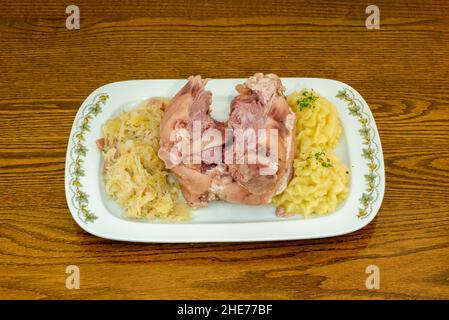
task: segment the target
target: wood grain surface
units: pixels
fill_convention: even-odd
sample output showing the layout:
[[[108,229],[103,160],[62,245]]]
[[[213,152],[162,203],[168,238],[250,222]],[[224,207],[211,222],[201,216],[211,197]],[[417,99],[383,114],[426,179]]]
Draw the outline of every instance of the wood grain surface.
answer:
[[[67,2],[52,0],[0,1],[0,299],[114,298],[121,299],[197,299],[324,299],[331,298],[384,299],[449,299],[449,5],[448,1],[278,1],[98,1],[74,0],[81,13],[81,30],[66,30],[65,23]],[[159,78],[184,78],[194,73],[214,78],[247,77],[256,72],[274,72],[281,76],[330,78],[348,83],[362,94],[372,108],[380,133],[386,165],[386,191],[382,208],[373,222],[363,229],[348,235],[320,240],[229,244],[144,244],[113,242],[89,235],[78,227],[68,211],[64,190],[64,166],[68,136],[77,110],[87,95],[101,85],[120,80]],[[381,30],[367,30],[365,8],[372,2],[379,6],[381,13]],[[66,290],[66,265],[79,265],[81,276],[81,289]],[[367,290],[365,268],[372,263],[380,268],[380,290]]]

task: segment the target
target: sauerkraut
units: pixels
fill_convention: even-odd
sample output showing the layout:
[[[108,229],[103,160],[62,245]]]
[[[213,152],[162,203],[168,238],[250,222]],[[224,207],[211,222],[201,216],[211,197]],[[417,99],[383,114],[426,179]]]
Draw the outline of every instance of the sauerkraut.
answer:
[[[189,216],[189,209],[183,200],[179,187],[176,182],[165,168],[163,161],[158,158],[159,140],[159,129],[164,110],[168,103],[167,99],[150,99],[131,111],[122,113],[118,116],[106,122],[103,126],[104,139],[102,143],[104,159],[104,183],[106,192],[124,208],[124,216],[131,218],[157,219],[168,220],[186,220]]]

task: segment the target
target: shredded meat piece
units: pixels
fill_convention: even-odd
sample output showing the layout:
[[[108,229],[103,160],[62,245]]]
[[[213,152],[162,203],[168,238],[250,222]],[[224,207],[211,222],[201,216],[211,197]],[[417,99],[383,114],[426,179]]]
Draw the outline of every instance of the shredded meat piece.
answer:
[[[280,79],[274,74],[265,75],[258,73],[251,77],[245,83],[235,86],[239,94],[231,102],[229,119],[226,123],[217,121],[210,117],[210,109],[212,101],[212,93],[204,89],[207,81],[199,76],[190,76],[186,84],[170,101],[163,117],[160,129],[160,145],[159,156],[176,177],[186,200],[191,206],[202,206],[212,200],[219,199],[230,202],[255,205],[269,203],[273,196],[284,190],[291,176],[295,145],[295,115],[290,109],[283,94],[284,90]],[[200,121],[202,133],[209,129],[216,129],[222,137],[220,142],[206,142],[201,140],[201,156],[221,150],[221,158],[218,164],[209,159],[198,163],[174,162],[170,155],[181,154],[172,150],[190,150],[185,154],[180,155],[181,161],[194,156],[190,148],[184,148],[194,144],[193,126],[195,121]],[[254,164],[234,163],[240,157],[247,158],[252,154],[257,154],[262,147],[261,142],[267,142],[265,146],[270,146],[270,135],[265,136],[261,141],[258,129],[276,129],[278,133],[277,139],[277,160],[269,157],[257,157],[258,162]],[[247,150],[242,154],[228,148],[225,133],[226,128],[233,129],[233,142],[237,140],[237,130],[253,129],[256,134],[252,139],[256,139],[255,148]],[[178,136],[176,142],[170,139],[171,132],[179,127],[187,130]],[[224,163],[224,155],[227,150],[233,152],[234,162],[229,164]],[[261,169],[271,170],[271,174],[261,174]],[[267,154],[274,150],[267,149]]]

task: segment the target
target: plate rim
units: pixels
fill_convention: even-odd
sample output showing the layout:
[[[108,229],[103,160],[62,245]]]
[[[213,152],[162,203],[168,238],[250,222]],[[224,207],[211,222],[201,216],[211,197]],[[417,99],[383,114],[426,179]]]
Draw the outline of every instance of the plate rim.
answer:
[[[150,232],[147,239],[143,239],[138,237],[127,237],[112,235],[94,226],[94,223],[85,223],[79,216],[71,202],[73,197],[70,187],[70,153],[73,137],[76,131],[76,125],[80,118],[82,111],[89,105],[88,101],[103,91],[107,92],[113,86],[136,82],[161,81],[174,82],[187,80],[183,79],[148,79],[119,81],[106,84],[92,91],[83,102],[78,110],[74,119],[68,140],[66,155],[65,170],[65,188],[67,204],[72,216],[78,225],[85,231],[101,238],[113,240],[124,241],[154,243],[193,243],[216,242],[249,242],[272,241],[298,240],[324,238],[338,236],[351,233],[361,229],[368,225],[378,214],[384,198],[386,181],[385,176],[385,167],[380,136],[373,114],[369,106],[359,92],[347,84],[337,80],[321,78],[297,77],[281,77],[281,80],[290,79],[294,80],[315,81],[326,81],[336,83],[339,87],[348,89],[362,104],[368,112],[368,117],[372,120],[371,127],[374,131],[374,137],[378,145],[378,153],[380,166],[379,179],[379,194],[369,215],[361,219],[363,223],[357,224],[354,228],[343,230],[336,232],[323,233],[312,236],[288,235],[276,234],[272,236],[262,235],[245,238],[244,236],[209,236],[205,238],[198,237],[193,239],[189,236],[172,238],[166,238],[160,239],[152,237]],[[303,223],[309,219],[291,221],[287,220],[271,221],[238,222],[226,223],[221,222],[213,223],[197,223],[193,224],[183,223],[142,223],[148,226],[152,226],[157,228],[161,226],[165,229],[169,226],[189,226],[201,229],[207,226],[220,226],[222,231],[242,224],[250,228],[252,226],[258,227],[291,224],[298,221]],[[213,80],[244,81],[244,78],[216,78]],[[127,221],[114,216],[114,218],[125,223]]]

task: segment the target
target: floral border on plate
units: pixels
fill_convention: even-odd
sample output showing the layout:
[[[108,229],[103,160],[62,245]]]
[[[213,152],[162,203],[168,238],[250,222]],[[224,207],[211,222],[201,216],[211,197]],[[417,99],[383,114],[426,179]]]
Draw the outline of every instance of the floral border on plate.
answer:
[[[380,167],[380,160],[378,155],[380,148],[376,141],[376,132],[372,126],[372,121],[370,116],[364,109],[364,105],[351,90],[344,88],[337,93],[336,97],[344,101],[348,106],[349,113],[356,118],[361,125],[360,134],[366,147],[362,149],[362,155],[367,161],[367,165],[369,172],[365,175],[366,185],[365,191],[359,200],[360,205],[357,215],[360,218],[366,218],[373,212],[373,205],[377,200],[380,194],[378,189],[380,182],[380,176],[378,171]],[[81,183],[81,179],[84,175],[83,162],[88,150],[85,144],[85,133],[90,132],[90,121],[100,113],[109,96],[103,92],[94,97],[92,103],[83,108],[76,124],[76,130],[72,136],[73,146],[70,151],[70,157],[71,161],[69,169],[70,173],[70,189],[72,192],[72,204],[76,209],[81,220],[86,223],[93,222],[98,218],[89,208],[88,194],[84,191]]]
[[[366,187],[359,201],[361,206],[359,207],[357,215],[360,218],[366,218],[372,213],[373,207],[380,195],[379,186],[381,181],[379,172],[380,166],[379,150],[380,150],[377,140],[376,131],[373,126],[371,117],[365,110],[364,105],[351,90],[344,88],[337,93],[336,97],[344,101],[348,106],[349,114],[357,118],[358,121],[361,125],[361,129],[358,130],[363,140],[365,146],[362,150],[362,156],[367,160],[368,174],[364,175],[366,183]]]
[[[71,200],[73,205],[77,211],[79,218],[86,223],[93,222],[98,218],[89,208],[88,194],[83,190],[83,186],[80,179],[85,175],[83,166],[84,160],[88,150],[85,144],[85,134],[90,131],[90,121],[102,111],[102,107],[106,102],[109,96],[103,92],[94,97],[92,102],[84,107],[75,125],[76,130],[71,138],[73,142],[73,145],[70,151],[70,156],[71,162],[69,167],[70,177],[69,183],[72,194]]]

